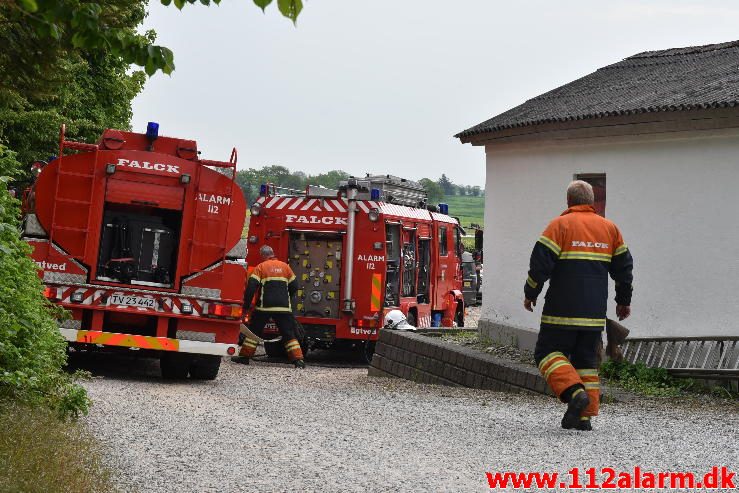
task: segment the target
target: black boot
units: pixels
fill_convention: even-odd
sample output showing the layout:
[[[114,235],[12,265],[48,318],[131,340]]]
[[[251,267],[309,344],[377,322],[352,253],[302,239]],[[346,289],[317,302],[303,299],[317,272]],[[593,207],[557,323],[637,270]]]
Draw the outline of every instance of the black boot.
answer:
[[[241,356],[232,356],[231,359],[232,362],[248,365],[250,364],[250,358],[245,357]]]
[[[303,359],[298,359],[300,360],[295,360],[293,363],[296,368],[301,369],[305,369],[306,367],[306,365]]]
[[[568,403],[567,410],[562,418],[561,425],[563,429],[573,429],[577,428],[580,422],[580,417],[582,412],[590,403],[587,393],[584,391],[580,391],[571,397]]]
[[[592,431],[592,426],[591,421],[589,417],[581,417],[577,428],[580,431]]]

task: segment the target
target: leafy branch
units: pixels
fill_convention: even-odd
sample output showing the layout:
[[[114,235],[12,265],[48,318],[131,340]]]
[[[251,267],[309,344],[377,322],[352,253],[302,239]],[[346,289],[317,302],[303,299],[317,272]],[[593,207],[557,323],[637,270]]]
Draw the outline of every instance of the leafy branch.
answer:
[[[170,75],[175,68],[173,52],[169,48],[154,44],[156,35],[152,30],[143,35],[129,28],[126,22],[120,23],[116,16],[104,15],[106,11],[101,3],[72,0],[61,1],[51,0],[0,0],[0,20],[22,23],[33,28],[39,37],[51,40],[73,48],[93,52],[97,51],[112,54],[127,63],[143,67],[146,73],[150,76],[159,71]],[[295,22],[302,9],[302,0],[277,0],[278,9],[283,16]],[[188,4],[199,3],[203,5],[219,4],[222,0],[160,0],[166,6],[173,4],[180,10]],[[273,0],[253,0],[254,4],[264,11]],[[120,12],[121,17],[125,17],[125,12]]]

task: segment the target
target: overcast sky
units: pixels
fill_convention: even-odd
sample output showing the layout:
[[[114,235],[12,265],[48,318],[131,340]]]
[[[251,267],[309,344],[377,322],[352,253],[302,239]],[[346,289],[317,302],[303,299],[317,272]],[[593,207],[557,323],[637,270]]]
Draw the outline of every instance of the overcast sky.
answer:
[[[238,147],[240,168],[277,164],[312,174],[337,168],[353,173],[390,173],[416,179],[446,174],[457,184],[484,185],[484,150],[459,143],[452,135],[549,90],[636,53],[650,50],[739,40],[739,6],[728,1],[540,0],[495,1],[487,0],[306,0],[296,28],[271,5],[265,15],[249,0],[223,0],[221,6],[188,5],[182,12],[150,0],[150,15],[144,27],[157,30],[159,43],[174,49],[176,69],[172,76],[155,75],[134,103],[134,130],[144,131],[148,120],[160,122],[162,135],[197,139],[204,158],[227,160],[231,147]]]

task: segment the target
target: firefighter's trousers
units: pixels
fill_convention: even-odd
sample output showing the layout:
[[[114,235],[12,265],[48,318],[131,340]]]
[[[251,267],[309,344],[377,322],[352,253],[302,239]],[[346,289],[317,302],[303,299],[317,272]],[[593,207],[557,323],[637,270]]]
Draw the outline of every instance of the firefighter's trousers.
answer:
[[[295,335],[296,323],[294,316],[291,312],[273,312],[254,310],[249,320],[249,330],[259,337],[261,337],[266,324],[272,319],[276,325],[279,331],[287,353],[289,361],[303,360],[303,355],[300,344]],[[250,358],[255,354],[258,345],[258,341],[250,336],[246,336],[240,349],[239,356]]]
[[[560,327],[543,326],[540,330],[534,353],[535,360],[548,385],[561,400],[567,402],[574,392],[583,389],[587,392],[590,403],[582,413],[582,417],[597,416],[599,410],[600,388],[598,373],[598,353],[600,345],[602,330],[584,330],[572,327]]]

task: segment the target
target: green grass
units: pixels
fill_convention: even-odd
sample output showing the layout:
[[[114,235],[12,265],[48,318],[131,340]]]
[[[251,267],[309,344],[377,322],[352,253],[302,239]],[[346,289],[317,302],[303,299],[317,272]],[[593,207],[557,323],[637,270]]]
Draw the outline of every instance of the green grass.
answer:
[[[449,205],[449,214],[454,217],[458,217],[462,226],[467,229],[472,222],[483,226],[484,201],[484,197],[462,196],[447,196],[442,200]]]
[[[110,471],[103,461],[99,443],[90,434],[79,421],[71,420],[62,420],[52,411],[0,401],[0,487],[0,491],[32,493],[64,493],[115,492]]]
[[[633,364],[624,361],[619,363],[608,359],[601,367],[600,372],[602,377],[618,384],[625,389],[643,395],[657,397],[676,397],[696,386],[692,380],[672,378],[665,369],[646,367],[643,363]]]

